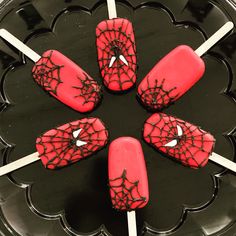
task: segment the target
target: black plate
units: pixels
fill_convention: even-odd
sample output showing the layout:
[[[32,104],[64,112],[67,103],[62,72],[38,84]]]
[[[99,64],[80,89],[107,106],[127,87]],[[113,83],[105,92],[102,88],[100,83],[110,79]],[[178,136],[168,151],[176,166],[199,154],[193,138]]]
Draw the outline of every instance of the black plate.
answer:
[[[117,213],[111,206],[107,184],[107,147],[90,158],[58,171],[45,170],[40,162],[33,164],[0,178],[1,231],[3,235],[48,235],[52,236],[73,235],[127,235],[126,213]],[[113,94],[103,88],[103,100],[97,109],[89,114],[80,114],[62,104],[39,88],[30,75],[33,63],[4,41],[0,41],[1,105],[0,121],[1,149],[1,165],[18,159],[35,151],[35,140],[38,135],[51,128],[89,115],[100,117],[106,124],[110,132],[110,140],[123,136],[133,136],[141,140],[141,133],[144,121],[151,115],[137,101],[135,88],[123,95]],[[206,167],[200,170],[189,169],[161,155],[142,141],[147,165],[150,189],[150,201],[147,207],[137,211],[138,233],[144,235],[210,235],[236,235],[236,178],[234,174],[210,162]],[[48,49],[56,49],[75,61],[101,84],[101,79],[96,58],[95,35],[96,24],[108,17],[105,1],[87,0],[70,0],[65,1],[51,0],[33,0],[31,1],[13,1],[4,7],[1,13],[0,27],[5,28],[25,42],[37,52],[41,54]],[[138,55],[138,83],[161,57],[179,44],[187,44],[196,48],[228,20],[236,22],[235,5],[230,1],[182,0],[158,0],[154,1],[130,0],[128,1],[117,1],[118,15],[130,19],[133,23],[135,30]],[[206,64],[205,76],[182,98],[163,112],[174,115],[200,126],[214,135],[217,141],[215,151],[232,160],[234,159],[236,113],[235,109],[236,89],[236,34],[235,31],[207,53],[203,58]]]

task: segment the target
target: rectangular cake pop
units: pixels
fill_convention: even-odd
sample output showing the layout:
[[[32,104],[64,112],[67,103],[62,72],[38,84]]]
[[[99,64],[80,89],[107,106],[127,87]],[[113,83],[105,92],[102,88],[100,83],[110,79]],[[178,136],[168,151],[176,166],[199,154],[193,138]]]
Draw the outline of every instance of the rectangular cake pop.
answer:
[[[38,160],[41,160],[45,168],[50,169],[56,169],[64,167],[69,165],[93,154],[102,148],[107,144],[108,140],[108,131],[101,120],[98,118],[94,118],[85,118],[65,124],[56,128],[54,128],[46,132],[37,138],[36,142],[36,146],[37,152],[36,152],[4,166],[0,168],[0,176],[1,176]]]
[[[116,7],[114,0],[107,0],[108,10],[109,16],[109,20],[105,20],[99,23],[96,29],[96,41],[98,58],[98,62],[100,69],[101,74],[103,78],[104,85],[109,89],[115,91],[122,91],[127,90],[135,84],[136,80],[136,69],[137,65],[136,58],[136,49],[134,33],[132,23],[126,19],[122,18],[117,18]]]
[[[165,154],[173,158],[185,166],[187,166],[195,169],[203,167],[207,164],[209,159],[224,167],[236,172],[236,163],[233,162],[213,152],[215,141],[214,137],[209,133],[194,125],[178,118],[162,113],[155,113],[148,118],[145,122],[143,132],[143,136],[145,141],[156,149]]]
[[[108,166],[109,186],[110,190],[110,194],[112,202],[114,208],[121,211],[128,211],[128,217],[129,235],[136,235],[136,227],[134,210],[143,207],[148,203],[149,197],[148,182],[146,168],[143,151],[140,143],[137,139],[130,137],[120,137],[112,142],[109,147]]]
[[[141,101],[146,108],[152,110],[160,110],[168,106],[179,98],[187,92],[203,75],[205,70],[205,66],[204,62],[200,57],[210,48],[218,41],[230,31],[234,26],[232,22],[228,22],[223,26],[213,35],[196,50],[195,51],[190,47],[186,45],[182,45],[175,48],[158,62],[141,82],[138,87],[138,95]]]
[[[33,77],[38,84],[46,91],[63,103],[72,108],[80,112],[88,112],[94,109],[100,100],[101,98],[101,89],[97,82],[93,79],[80,67],[68,58],[59,52],[55,50],[49,50],[43,53],[42,57],[36,53],[34,51],[24,44],[14,36],[4,29],[0,29],[0,37],[2,37],[32,60],[35,62],[32,72]]]

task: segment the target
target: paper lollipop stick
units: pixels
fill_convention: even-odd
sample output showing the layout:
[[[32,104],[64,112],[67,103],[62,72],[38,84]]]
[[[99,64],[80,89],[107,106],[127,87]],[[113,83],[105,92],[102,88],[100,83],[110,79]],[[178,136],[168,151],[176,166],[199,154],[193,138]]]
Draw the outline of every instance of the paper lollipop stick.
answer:
[[[107,4],[109,19],[117,18],[117,14],[115,0],[107,0]]]
[[[32,60],[35,64],[32,70],[33,77],[38,84],[46,91],[63,103],[80,112],[87,112],[93,110],[100,100],[101,98],[101,91],[100,87],[95,80],[94,80],[84,71],[77,65],[69,59],[59,52],[55,50],[49,50],[43,53],[42,57],[35,52],[26,45],[19,40],[14,36],[4,29],[0,29],[0,36],[15,47],[24,54]]]
[[[214,137],[209,133],[205,131],[194,125],[180,119],[167,115],[163,113],[156,113],[147,119],[144,125],[143,136],[145,141],[156,149],[164,153],[180,162],[184,165],[193,168],[198,168],[203,167],[207,164],[209,159],[222,166],[236,173],[236,163],[233,162],[223,157],[218,154],[213,152],[215,141]]]
[[[127,212],[128,228],[129,236],[137,236],[137,232],[136,221],[136,216],[135,211],[129,211]]]
[[[148,203],[149,197],[148,182],[144,157],[141,145],[139,141],[133,138],[129,137],[120,137],[112,142],[109,147],[108,166],[109,184],[111,200],[114,208],[120,211],[126,211],[127,213],[129,236],[136,236],[137,234],[135,212],[136,209],[144,207]]]
[[[226,23],[217,31],[207,40],[200,46],[195,50],[195,53],[200,57],[204,54],[212,47],[221,39],[229,32],[233,29],[234,25],[232,21],[231,23],[230,21]]]
[[[103,80],[105,86],[111,90],[116,91],[122,91],[127,90],[135,84],[136,80],[136,69],[137,65],[136,60],[136,48],[134,34],[132,24],[127,19],[121,18],[117,18],[116,7],[114,0],[107,0],[107,4],[109,17],[109,20],[106,20],[99,23],[96,29],[96,41],[98,57],[98,61],[101,73]]]
[[[108,140],[108,132],[101,120],[97,118],[83,118],[83,119],[71,122],[50,130],[45,133],[36,139],[36,146],[37,152],[34,153],[20,159],[4,166],[0,168],[0,176],[4,175],[10,172],[18,169],[32,163],[36,161],[41,160],[45,168],[52,169],[56,169],[64,167],[80,160],[86,157],[91,155],[99,150],[105,146]]]
[[[146,108],[153,110],[160,110],[169,105],[175,101],[187,92],[203,75],[205,70],[205,66],[204,61],[199,57],[201,56],[216,43],[230,31],[232,30],[234,26],[232,22],[228,22],[224,25],[195,51],[191,47],[184,45],[178,46],[169,53],[157,63],[142,81],[138,87],[138,95],[141,101]]]

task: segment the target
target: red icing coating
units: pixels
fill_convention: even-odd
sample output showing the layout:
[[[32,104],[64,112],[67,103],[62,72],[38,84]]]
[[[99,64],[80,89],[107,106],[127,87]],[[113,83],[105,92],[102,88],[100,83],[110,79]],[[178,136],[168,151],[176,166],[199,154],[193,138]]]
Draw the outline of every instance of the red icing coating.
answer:
[[[206,165],[214,147],[215,141],[214,137],[210,134],[204,131],[198,127],[194,125],[180,119],[167,115],[163,113],[156,113],[146,120],[144,127],[143,135],[146,142],[150,144],[155,148],[164,153],[180,161],[183,165],[188,166],[192,168],[198,168],[202,167]],[[171,142],[175,142],[175,146],[164,146]]]
[[[42,57],[35,65],[32,70],[32,74],[35,80],[43,89],[47,91],[53,96],[65,104],[76,110],[80,112],[87,112],[93,110],[101,98],[101,91],[100,87],[95,80],[94,80],[84,71],[77,65],[69,59],[59,52],[55,50],[50,50],[43,53]]]
[[[139,141],[133,138],[129,137],[122,137],[115,140],[111,143],[109,148],[108,167],[109,181],[110,193],[112,201],[113,207],[118,210],[122,210],[129,211],[138,208],[142,208],[148,203],[149,197],[148,182],[145,162],[143,153],[141,145]]]
[[[98,57],[98,61],[102,77],[103,77],[104,85],[111,90],[116,91],[123,91],[128,89],[132,87],[136,81],[136,69],[137,65],[136,58],[136,48],[134,34],[132,24],[128,20],[121,18],[112,19],[103,21],[99,23],[96,29],[96,33],[97,41],[96,39]],[[120,55],[124,56],[128,64],[127,66],[119,57]],[[116,59],[110,68],[109,66],[112,58],[113,57],[117,58]]]
[[[83,119],[68,123],[56,128],[50,130],[45,133],[36,139],[36,148],[38,152],[44,166],[49,169],[54,169],[63,167],[80,160],[90,155],[99,150],[107,144],[108,138],[108,132],[101,120],[97,118],[83,118]],[[78,140],[85,142],[87,143],[81,146],[77,146],[76,144]],[[81,129],[77,137],[74,137],[73,132],[80,129]]]
[[[205,66],[204,61],[188,46],[182,45],[177,47],[168,54],[157,63],[142,81],[138,87],[138,95],[143,103],[148,109],[155,110],[161,110],[162,108],[167,106],[176,100],[189,90],[202,76],[205,70]]]

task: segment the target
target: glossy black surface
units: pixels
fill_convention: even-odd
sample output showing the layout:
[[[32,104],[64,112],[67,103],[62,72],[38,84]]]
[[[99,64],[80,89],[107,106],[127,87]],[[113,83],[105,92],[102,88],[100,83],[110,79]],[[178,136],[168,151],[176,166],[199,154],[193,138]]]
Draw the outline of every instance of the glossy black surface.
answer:
[[[51,236],[78,235],[127,235],[126,213],[117,213],[111,206],[107,184],[107,148],[88,159],[58,171],[45,170],[40,162],[28,166],[6,176],[0,178],[1,229],[4,235],[47,235]],[[1,165],[16,160],[25,155],[35,152],[35,140],[38,135],[55,126],[87,116],[98,116],[105,122],[110,132],[110,140],[126,135],[133,136],[141,140],[142,123],[151,115],[138,102],[136,96],[136,88],[122,95],[112,94],[103,87],[103,100],[97,109],[89,114],[83,115],[67,107],[48,95],[32,80],[31,73],[33,63],[4,41],[0,40],[0,71],[1,75],[0,86],[1,97],[0,131]],[[148,172],[150,191],[150,201],[147,207],[137,211],[137,219],[139,235],[228,235],[236,235],[236,175],[210,162],[201,170],[188,169],[159,154],[142,141]],[[18,1],[10,2],[1,13],[0,27],[5,28],[22,40],[40,54],[49,49],[56,49],[75,61],[95,79],[101,83],[98,65],[96,60],[95,29],[97,24],[108,17],[105,1],[87,0],[60,1],[52,0]],[[126,17],[132,21],[135,28],[138,57],[138,84],[161,57],[179,44],[187,44],[196,48],[208,37],[228,20],[232,20],[236,25],[236,16],[233,3],[227,1],[185,0],[161,0],[151,1],[132,0],[116,2],[119,17]],[[174,115],[200,126],[214,135],[217,141],[215,151],[233,161],[235,153],[235,128],[236,112],[235,108],[236,90],[236,36],[235,30],[203,57],[206,64],[205,76],[182,98],[163,112]]]

